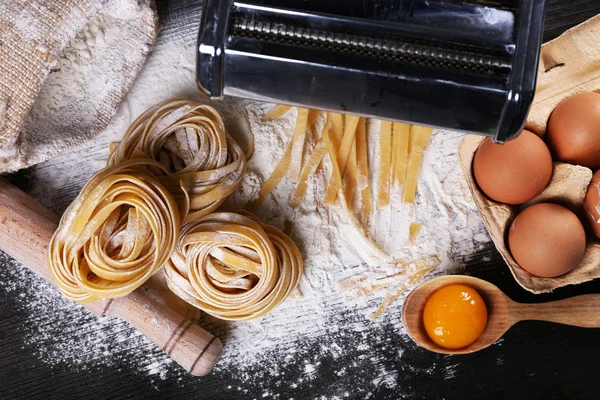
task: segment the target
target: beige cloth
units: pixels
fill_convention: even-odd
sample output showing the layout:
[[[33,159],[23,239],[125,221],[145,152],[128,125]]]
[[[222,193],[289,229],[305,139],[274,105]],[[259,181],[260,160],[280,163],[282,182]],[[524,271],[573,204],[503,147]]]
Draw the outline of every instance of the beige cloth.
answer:
[[[94,136],[104,129],[141,68],[155,40],[157,29],[156,15],[149,0],[12,0],[0,3],[0,172],[14,171],[44,160],[71,146],[76,145]],[[102,16],[102,23],[96,27],[104,35],[110,24],[113,34],[107,36],[98,51],[88,52],[90,60],[81,63],[77,61],[69,64],[69,75],[82,77],[78,91],[56,82],[49,90],[61,90],[64,98],[52,93],[45,94],[45,105],[39,110],[34,118],[28,117],[49,76],[53,79],[57,63],[71,41],[91,22]],[[98,69],[108,57],[117,68]],[[95,110],[94,114],[82,115],[81,102],[86,102],[87,110]],[[95,75],[90,77],[74,72],[79,67]],[[107,90],[97,91],[99,85],[105,85]],[[114,32],[115,28],[119,30],[118,39]]]

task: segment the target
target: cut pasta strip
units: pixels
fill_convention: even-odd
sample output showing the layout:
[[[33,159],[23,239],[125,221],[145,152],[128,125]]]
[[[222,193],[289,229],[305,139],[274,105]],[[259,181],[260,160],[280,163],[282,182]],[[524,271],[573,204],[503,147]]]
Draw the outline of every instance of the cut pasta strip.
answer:
[[[302,169],[303,155],[308,121],[309,109],[302,108],[298,108],[298,113],[295,131],[292,138],[292,143],[290,165],[288,172],[288,176],[292,183],[297,183],[299,179],[301,170]]]
[[[276,120],[282,118],[292,107],[293,106],[285,105],[278,105],[275,107],[265,115],[263,116],[262,120],[265,121]]]
[[[425,258],[414,262],[415,270],[408,278],[398,285],[394,291],[386,296],[376,311],[371,317],[371,322],[383,314],[389,305],[402,296],[407,290],[415,285],[423,279],[428,274],[440,265],[440,260],[435,256],[427,258]]]
[[[175,248],[180,228],[180,215],[174,198],[149,170],[164,170],[163,165],[153,160],[141,158],[137,152],[133,158],[105,168],[94,174],[65,212],[50,242],[48,256],[50,272],[59,289],[68,298],[81,303],[88,303],[104,298],[125,296],[140,286],[162,267]]]
[[[341,293],[347,293],[357,297],[369,295],[393,285],[395,286],[402,282],[406,279],[406,269],[411,263],[405,260],[400,260],[395,263],[395,268],[391,270],[387,268],[383,269],[376,268],[375,270],[361,273],[350,277],[344,280],[339,283],[339,289]]]
[[[302,201],[305,195],[308,185],[308,179],[310,174],[314,173],[326,152],[327,150],[325,143],[323,141],[319,141],[319,143],[315,147],[309,159],[303,168],[300,180],[293,194],[291,205],[294,207],[298,207]]]
[[[414,137],[411,153],[407,170],[403,197],[403,201],[409,203],[413,203],[415,199],[418,176],[424,149],[432,133],[433,129],[428,127],[413,126],[411,128],[411,137]]]
[[[415,129],[414,131],[410,125],[409,126],[409,137],[408,152],[409,156],[412,154],[414,143],[417,137]]]
[[[298,109],[298,118],[301,118],[301,113],[303,121],[304,131],[301,131],[298,127],[299,125],[297,121],[296,129],[289,143],[283,156],[268,179],[264,182],[259,191],[257,198],[248,205],[251,210],[259,207],[265,199],[273,190],[279,182],[287,173],[290,167],[292,159],[292,151],[294,143],[298,140],[298,136],[304,135],[306,128],[306,121],[308,110],[306,109]]]
[[[313,142],[318,140],[319,139],[318,134],[318,132],[316,128],[317,122],[318,121],[322,111],[310,109],[309,110],[307,122],[307,127],[311,135]]]
[[[290,141],[283,156],[268,179],[261,186],[256,199],[249,203],[249,209],[253,210],[259,207],[266,198],[273,190],[277,185],[281,179],[285,176],[288,170],[290,165],[292,142]]]
[[[385,278],[381,279],[372,279],[369,273],[362,273],[343,280],[339,284],[339,289],[341,293],[348,293],[355,297],[367,296],[387,287],[390,285],[390,280]]]
[[[375,258],[385,262],[389,260],[390,256],[379,248],[372,240],[370,240],[354,216],[353,212],[349,209],[343,192],[340,192],[342,197],[340,202],[343,214],[347,219],[349,224],[354,228],[363,242],[365,250],[369,251],[371,255]],[[338,181],[341,185],[342,179],[335,149],[333,148],[333,144],[326,130],[321,138],[325,143],[331,161],[332,167],[331,181],[333,182]]]
[[[194,306],[217,318],[228,320],[248,320],[258,318],[270,312],[288,297],[296,287],[303,272],[303,261],[298,249],[288,236],[273,227],[262,224],[251,216],[232,213],[215,213],[200,219],[184,224],[175,252],[165,267],[165,274],[168,286],[175,294]],[[227,257],[215,258],[215,255],[227,254]]]
[[[361,219],[364,225],[368,227],[372,206],[369,176],[369,167],[367,141],[366,124],[366,119],[361,117],[357,126],[356,141],[358,172],[358,176],[357,180],[359,189],[361,194]]]
[[[355,138],[356,130],[359,118],[358,116],[346,116],[346,122],[343,136],[337,158],[340,172],[344,174]],[[336,182],[331,179],[325,198],[325,203],[330,204],[335,203],[339,191],[342,187],[342,182]]]
[[[346,199],[349,203],[348,206],[352,209],[354,208],[355,194],[357,184],[358,170],[357,163],[356,140],[355,140],[352,147],[348,160],[346,169],[344,175],[346,188],[345,186],[344,190]]]
[[[326,113],[326,120],[321,133],[321,138],[313,150],[313,152],[309,158],[303,169],[300,180],[294,192],[291,203],[293,207],[298,207],[305,195],[308,185],[308,179],[309,175],[317,170],[324,156],[327,151],[327,147],[324,138],[329,139],[329,133],[331,126],[330,113]]]
[[[378,207],[386,207],[389,203],[391,169],[392,143],[392,123],[389,121],[381,121],[380,136],[380,151],[378,187]]]
[[[409,238],[410,242],[415,242],[417,237],[419,234],[421,230],[422,226],[421,224],[416,222],[412,222],[409,227]]]
[[[111,166],[132,158],[138,152],[163,164],[165,168],[161,169],[150,166],[150,170],[171,193],[180,206],[189,204],[189,215],[181,215],[188,219],[198,218],[215,211],[232,192],[239,186],[246,167],[246,158],[241,148],[227,133],[222,119],[214,108],[197,103],[183,100],[171,99],[152,107],[137,118],[128,129],[118,146],[113,147],[106,164]]]
[[[400,185],[405,184],[406,176],[406,171],[408,163],[409,153],[410,125],[402,123],[394,122],[393,125],[393,145],[394,151],[393,156],[393,165],[392,170],[393,182]]]
[[[346,167],[350,152],[355,140],[356,131],[360,117],[356,116],[348,115],[346,118],[344,133],[338,154],[339,154],[340,171],[344,171]]]
[[[342,179],[338,161],[337,157],[337,153],[335,149],[330,136],[328,133],[330,131],[325,131],[322,137],[322,139],[326,146],[328,155],[329,155],[332,166],[332,171],[329,185],[331,186],[334,185],[341,188],[342,184]]]
[[[322,141],[322,137],[327,130],[327,134],[331,137],[332,121],[332,113],[330,112],[324,112],[325,121],[321,128],[320,134],[316,133],[317,136],[315,138],[316,143],[315,146],[320,142]],[[323,161],[324,157],[323,157],[317,166],[316,171],[317,172],[321,172],[323,169]],[[326,150],[325,153],[327,152]]]
[[[332,126],[330,135],[334,150],[338,152],[342,141],[343,135],[343,118],[342,114],[338,113],[331,113]]]

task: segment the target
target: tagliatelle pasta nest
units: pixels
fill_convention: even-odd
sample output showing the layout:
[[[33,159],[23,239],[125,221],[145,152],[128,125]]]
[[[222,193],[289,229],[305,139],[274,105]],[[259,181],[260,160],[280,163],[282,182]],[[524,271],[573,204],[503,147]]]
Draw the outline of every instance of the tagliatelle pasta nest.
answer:
[[[216,317],[228,320],[245,320],[259,317],[269,312],[285,300],[296,286],[303,272],[303,262],[299,251],[293,242],[282,232],[270,226],[262,224],[250,216],[233,213],[215,213],[200,219],[184,224],[177,247],[165,269],[168,286],[177,295],[191,304]]]
[[[120,143],[112,146],[107,166],[92,177],[65,213],[51,242],[49,256],[50,270],[61,291],[69,298],[82,303],[91,302],[102,298],[126,295],[141,285],[163,266],[169,258],[179,237],[182,220],[199,218],[217,209],[229,194],[237,188],[245,171],[246,159],[242,150],[227,133],[221,117],[212,107],[182,100],[168,100],[149,109],[134,121]]]
[[[164,165],[165,169],[153,169],[161,183],[165,185],[180,205],[186,205],[189,201],[189,213],[185,220],[198,219],[215,211],[232,192],[239,186],[246,167],[246,158],[241,148],[227,133],[221,116],[210,106],[183,100],[168,100],[149,109],[137,118],[128,129],[121,142],[112,146],[107,165],[114,165],[130,158],[137,150]],[[182,181],[186,191],[181,190]]]
[[[163,266],[175,248],[180,230],[180,215],[174,199],[167,189],[149,172],[149,168],[161,170],[163,165],[155,161],[143,158],[135,158],[112,166],[104,168],[93,176],[65,212],[49,246],[49,261],[50,271],[59,288],[68,298],[83,303],[92,302],[102,298],[124,296],[140,286]]]
[[[269,312],[283,301],[296,287],[303,271],[302,258],[296,246],[285,234],[246,215],[230,213],[213,213],[239,185],[246,166],[246,158],[242,150],[228,134],[218,113],[212,107],[181,100],[168,100],[149,109],[133,122],[121,142],[112,146],[107,167],[94,175],[65,213],[51,242],[49,256],[50,270],[61,291],[68,297],[82,303],[91,302],[102,298],[126,295],[141,285],[164,265],[167,285],[176,295],[196,307],[219,318],[232,320],[256,318]]]

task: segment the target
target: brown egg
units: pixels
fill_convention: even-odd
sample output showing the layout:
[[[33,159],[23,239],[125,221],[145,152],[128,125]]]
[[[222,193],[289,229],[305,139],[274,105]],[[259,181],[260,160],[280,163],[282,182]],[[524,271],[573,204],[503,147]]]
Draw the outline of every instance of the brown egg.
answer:
[[[519,204],[527,202],[542,192],[547,185],[552,175],[553,168],[551,155],[545,143],[536,135],[530,131],[524,130],[517,138],[503,144],[495,144],[488,138],[483,141],[477,150],[473,162],[473,172],[480,189],[491,199],[505,204]]]
[[[562,275],[570,271],[580,263],[586,247],[586,235],[582,224],[573,212],[562,206],[549,203],[540,203],[527,208],[516,217],[509,230],[508,239],[509,248],[516,262],[525,270],[536,276],[545,277],[554,277]]]
[[[551,114],[547,127],[548,142],[556,160],[578,165],[582,165],[595,170],[600,168],[600,94],[590,92],[573,95],[562,101]]]
[[[596,236],[600,239],[600,170],[598,170],[593,176],[592,180],[588,188],[585,201],[584,207],[592,228]]]

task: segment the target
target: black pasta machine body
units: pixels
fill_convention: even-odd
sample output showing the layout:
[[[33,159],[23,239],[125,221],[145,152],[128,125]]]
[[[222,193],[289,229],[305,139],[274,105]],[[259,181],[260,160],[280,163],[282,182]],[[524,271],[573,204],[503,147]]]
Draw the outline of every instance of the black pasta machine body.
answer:
[[[437,127],[491,136],[499,143],[517,136],[524,126],[534,93],[543,27],[544,0],[284,0],[205,0],[197,50],[197,79],[200,88],[213,98],[234,96]]]

